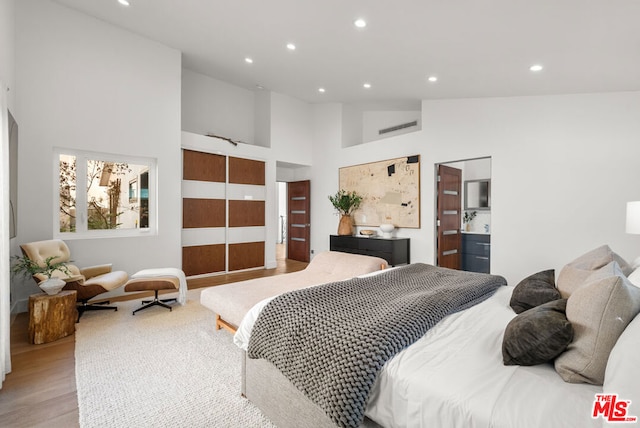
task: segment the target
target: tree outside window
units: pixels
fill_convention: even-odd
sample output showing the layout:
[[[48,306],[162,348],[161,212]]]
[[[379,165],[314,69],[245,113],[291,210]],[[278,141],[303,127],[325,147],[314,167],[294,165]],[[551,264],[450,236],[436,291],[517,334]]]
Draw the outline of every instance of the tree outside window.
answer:
[[[79,155],[59,154],[59,233],[72,233],[97,230],[130,229],[149,228],[149,175],[150,165],[137,162],[122,162],[107,160],[101,160],[95,156],[88,157]],[[131,192],[131,183],[136,183],[135,193]],[[78,189],[85,189],[84,193],[79,193]]]

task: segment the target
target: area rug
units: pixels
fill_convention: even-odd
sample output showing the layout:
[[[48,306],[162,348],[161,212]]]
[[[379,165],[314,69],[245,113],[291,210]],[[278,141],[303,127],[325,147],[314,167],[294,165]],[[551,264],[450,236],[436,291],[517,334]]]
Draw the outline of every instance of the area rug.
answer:
[[[214,330],[214,314],[199,304],[200,290],[190,290],[185,306],[175,305],[172,311],[156,306],[132,315],[132,310],[140,306],[140,300],[117,302],[118,311],[86,311],[77,325],[75,350],[77,391],[81,428],[112,427],[274,427],[253,404],[240,396],[241,362],[240,350],[232,342],[232,335],[225,330]]]

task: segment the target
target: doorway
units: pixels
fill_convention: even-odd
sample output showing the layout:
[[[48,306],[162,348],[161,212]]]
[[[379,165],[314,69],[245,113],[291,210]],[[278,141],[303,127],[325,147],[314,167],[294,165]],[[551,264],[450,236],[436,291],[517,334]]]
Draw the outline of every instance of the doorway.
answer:
[[[287,255],[287,182],[277,182],[278,212],[278,218],[276,242],[276,261],[279,262],[287,259]]]
[[[435,169],[436,178],[435,201],[435,264],[438,266],[477,272],[489,272],[490,260],[491,204],[491,157],[483,157],[436,164]],[[472,203],[468,197],[477,194],[472,191],[480,184],[488,189],[483,195],[481,204]],[[455,170],[459,170],[459,178],[451,178],[449,173],[456,174]]]
[[[287,258],[293,260],[305,262],[310,262],[310,180],[287,182]]]

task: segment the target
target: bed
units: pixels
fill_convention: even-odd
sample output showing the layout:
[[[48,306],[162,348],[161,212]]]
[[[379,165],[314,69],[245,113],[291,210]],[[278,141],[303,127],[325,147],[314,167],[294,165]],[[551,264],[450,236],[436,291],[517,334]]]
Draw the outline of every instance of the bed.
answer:
[[[621,416],[608,411],[605,403],[612,399],[624,402],[624,422],[636,423],[640,410],[640,320],[636,315],[640,309],[640,292],[629,279],[639,275],[637,267],[628,265],[607,247],[603,246],[580,257],[564,267],[556,280],[546,288],[539,286],[549,274],[534,274],[515,286],[500,286],[487,298],[470,307],[448,314],[412,344],[391,357],[377,375],[368,395],[362,426],[405,427],[602,427]],[[243,349],[243,394],[253,402],[279,427],[313,426],[318,427],[351,426],[336,421],[320,406],[297,388],[290,377],[266,358],[247,358],[255,324],[275,297],[257,303],[243,319],[233,341]],[[573,330],[572,340],[559,355],[548,362],[534,365],[504,365],[506,331],[526,314],[537,313],[541,308],[565,300],[566,317]],[[579,349],[590,334],[588,322],[597,322],[596,331],[612,321],[614,330],[599,331],[599,341],[610,343],[600,375],[588,372],[599,364],[589,363],[586,370],[572,370],[566,359],[584,351]],[[517,314],[512,307],[513,301],[523,297],[523,289],[536,299],[549,291],[563,295],[552,301],[531,307]],[[598,300],[592,289],[609,293],[604,314],[586,314],[591,321],[581,322],[584,310],[593,312]],[[612,302],[624,306],[611,313]],[[602,396],[600,406],[593,407],[597,396]],[[592,383],[577,380],[581,376],[590,378]],[[392,270],[372,275],[390,275]]]
[[[326,251],[316,255],[306,268],[301,271],[222,285],[208,288],[201,292],[200,303],[216,314],[216,329],[224,328],[234,333],[245,315],[254,305],[264,299],[297,289],[330,282],[343,280],[387,268],[387,261],[377,257],[330,251]]]

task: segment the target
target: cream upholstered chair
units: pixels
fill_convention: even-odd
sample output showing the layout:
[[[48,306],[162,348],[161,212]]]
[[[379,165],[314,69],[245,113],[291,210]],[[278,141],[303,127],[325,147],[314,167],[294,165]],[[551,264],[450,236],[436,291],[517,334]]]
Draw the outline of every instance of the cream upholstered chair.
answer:
[[[88,301],[101,294],[124,285],[128,279],[127,273],[123,271],[111,271],[111,264],[98,265],[81,269],[71,263],[70,250],[64,241],[57,239],[22,244],[21,248],[24,255],[30,259],[42,265],[47,258],[54,256],[53,262],[69,262],[67,266],[69,274],[58,270],[53,273],[51,277],[59,277],[67,283],[62,290],[77,290],[78,320],[85,310],[101,310],[110,309],[117,310],[116,306],[103,306],[109,301],[92,304]],[[47,278],[41,274],[33,275],[34,281],[39,282]]]

